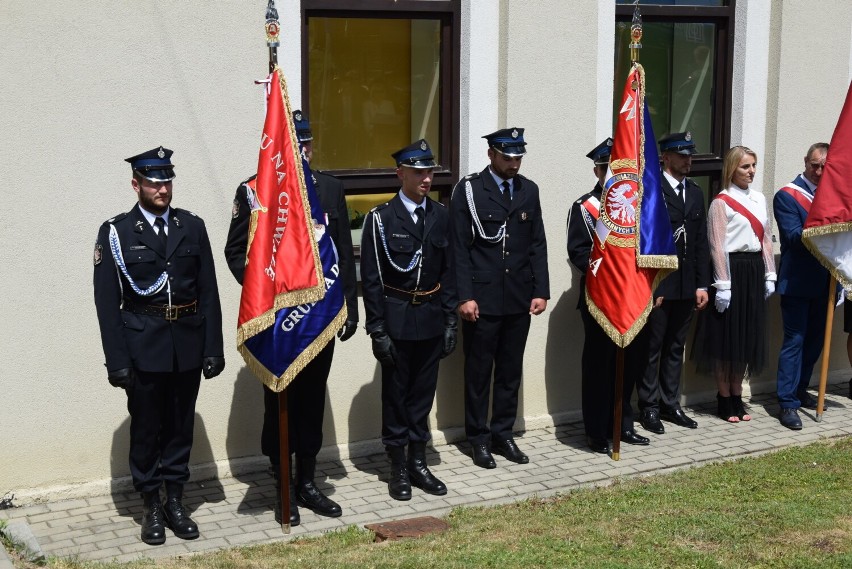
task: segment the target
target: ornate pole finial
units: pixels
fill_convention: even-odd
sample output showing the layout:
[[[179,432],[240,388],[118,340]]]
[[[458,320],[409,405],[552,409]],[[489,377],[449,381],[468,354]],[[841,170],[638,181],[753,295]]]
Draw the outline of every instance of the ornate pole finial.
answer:
[[[632,41],[629,45],[631,52],[631,60],[634,62],[638,62],[639,58],[639,51],[642,47],[641,41],[642,35],[642,23],[641,14],[639,9],[638,0],[635,0],[633,17],[631,27],[631,37]]]
[[[280,32],[279,16],[273,0],[268,0],[268,4],[266,12],[266,16],[265,27],[267,39],[267,44],[269,48],[269,64],[271,72],[277,63],[277,49],[280,44],[279,38]]]

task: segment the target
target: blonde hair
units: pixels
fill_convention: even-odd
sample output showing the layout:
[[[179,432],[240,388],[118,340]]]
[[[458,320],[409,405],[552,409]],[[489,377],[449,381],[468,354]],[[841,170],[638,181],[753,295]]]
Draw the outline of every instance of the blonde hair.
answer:
[[[733,146],[727,153],[724,158],[722,174],[722,189],[730,188],[732,182],[733,174],[739,165],[744,155],[749,155],[754,158],[756,167],[758,158],[755,152],[749,148],[744,146]]]

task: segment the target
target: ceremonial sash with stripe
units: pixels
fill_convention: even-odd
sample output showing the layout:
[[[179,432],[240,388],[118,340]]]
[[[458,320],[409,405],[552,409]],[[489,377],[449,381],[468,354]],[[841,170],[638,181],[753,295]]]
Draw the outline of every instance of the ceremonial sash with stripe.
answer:
[[[806,214],[809,213],[811,205],[813,201],[813,196],[797,185],[790,183],[783,187],[779,190],[789,195],[805,210]]]
[[[762,223],[743,205],[730,196],[723,194],[718,194],[715,199],[720,199],[732,209],[746,218],[749,222],[762,247],[764,235],[764,228]]]

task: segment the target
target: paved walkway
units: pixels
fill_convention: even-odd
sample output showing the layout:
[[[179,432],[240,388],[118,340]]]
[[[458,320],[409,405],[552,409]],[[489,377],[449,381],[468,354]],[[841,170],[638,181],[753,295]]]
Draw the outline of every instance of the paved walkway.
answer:
[[[398,502],[389,498],[384,480],[386,457],[380,454],[318,464],[319,484],[341,503],[345,514],[338,519],[322,518],[302,508],[302,523],[286,537],[273,519],[272,503],[275,498],[273,482],[265,471],[228,479],[190,483],[185,490],[185,502],[200,527],[201,538],[183,542],[168,531],[166,545],[152,547],[139,542],[141,508],[138,493],[125,493],[38,504],[0,511],[0,519],[26,522],[46,555],[73,556],[85,560],[128,560],[182,555],[247,544],[256,544],[319,534],[349,526],[427,515],[444,516],[455,506],[499,504],[535,496],[548,496],[591,484],[603,484],[616,477],[648,474],[750,455],[852,433],[852,401],[846,398],[847,383],[830,385],[822,422],[816,424],[814,411],[803,411],[804,430],[796,432],[782,428],[775,417],[779,411],[771,393],[751,398],[752,422],[729,425],[714,416],[715,406],[709,404],[686,409],[700,423],[697,431],[666,424],[666,435],[647,434],[652,442],[647,448],[622,445],[620,462],[587,450],[581,422],[525,432],[517,438],[520,446],[530,457],[529,465],[515,465],[496,455],[498,469],[484,470],[473,465],[466,444],[439,445],[428,456],[432,471],[446,483],[450,491],[444,497],[429,496],[416,489],[410,502]]]

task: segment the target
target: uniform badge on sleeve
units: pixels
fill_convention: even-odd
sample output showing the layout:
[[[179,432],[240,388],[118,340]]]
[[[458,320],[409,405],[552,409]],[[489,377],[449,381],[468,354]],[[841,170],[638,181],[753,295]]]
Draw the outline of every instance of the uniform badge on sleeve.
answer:
[[[235,219],[239,216],[239,203],[237,199],[236,198],[233,202],[232,213],[232,218]]]
[[[98,265],[102,262],[103,256],[103,252],[102,247],[97,241],[94,248],[93,261],[94,266]]]

